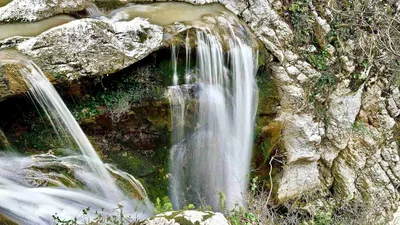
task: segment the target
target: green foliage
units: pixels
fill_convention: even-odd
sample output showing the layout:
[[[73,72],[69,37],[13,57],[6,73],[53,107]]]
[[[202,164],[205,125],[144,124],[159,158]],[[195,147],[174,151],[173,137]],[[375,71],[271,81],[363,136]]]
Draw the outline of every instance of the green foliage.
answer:
[[[241,210],[237,211],[233,211],[229,218],[228,217],[229,222],[233,225],[261,225],[257,217],[254,213],[250,212],[242,211],[244,210]]]
[[[308,5],[311,0],[296,0],[290,5],[288,9],[289,15],[289,20],[290,20],[294,30],[295,34],[295,43],[299,45],[305,45],[310,43],[315,38],[312,36],[313,32],[313,26],[314,20],[310,11]]]
[[[168,196],[164,196],[162,199],[158,198],[156,199],[155,208],[156,206],[156,211],[155,213],[157,214],[165,212],[173,211],[172,203],[171,202]]]
[[[221,192],[219,192],[219,200],[220,208],[221,210],[225,210],[226,208],[226,197],[225,193]]]
[[[169,86],[172,85],[173,75],[174,72],[173,69],[172,61],[168,58],[164,59],[158,63],[154,69],[154,72],[160,77],[162,81],[165,86]],[[179,80],[179,83],[184,82],[184,77],[186,68],[186,64],[185,60],[178,60],[177,63],[177,72]],[[195,66],[195,64],[194,64],[190,66]]]
[[[259,184],[258,177],[259,176],[256,176],[252,178],[250,184],[250,189],[252,193],[255,193],[257,190]]]
[[[94,218],[90,218],[90,208],[83,209],[81,215],[77,217],[70,219],[63,219],[61,218],[56,214],[52,216],[54,221],[56,225],[80,225],[83,223],[80,221],[84,221],[83,224],[88,225],[118,225],[135,224],[137,221],[133,219],[129,216],[124,215],[123,210],[123,206],[118,204],[118,208],[115,210],[113,215],[104,215],[104,210],[102,210],[102,212],[95,211],[94,214]]]
[[[153,99],[158,97],[162,95],[162,89],[155,85],[152,86],[148,85],[143,86],[137,78],[128,76],[122,79],[122,81],[118,82],[114,90],[98,93],[95,97],[90,96],[85,99],[79,104],[75,104],[72,110],[73,114],[78,121],[95,117],[104,114],[108,112],[112,113],[119,109],[120,109],[121,102],[127,102],[129,105],[146,99]]]
[[[336,79],[335,78],[332,74],[326,73],[322,73],[321,77],[319,77],[313,89],[313,91],[310,97],[310,102],[314,102],[315,101],[318,94],[325,94],[329,93],[336,83]]]
[[[304,55],[308,62],[313,66],[319,70],[327,70],[328,68],[327,61],[328,53],[327,51],[322,49],[319,49],[315,52],[308,52],[304,53]]]
[[[317,225],[333,225],[334,223],[332,218],[332,214],[331,213],[319,212],[315,215],[315,216],[312,224]]]

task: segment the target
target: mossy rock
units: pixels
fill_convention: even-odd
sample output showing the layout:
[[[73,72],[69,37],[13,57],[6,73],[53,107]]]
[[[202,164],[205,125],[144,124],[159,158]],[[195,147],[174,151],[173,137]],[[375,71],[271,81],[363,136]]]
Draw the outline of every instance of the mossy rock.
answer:
[[[203,224],[216,225],[227,225],[230,223],[226,219],[221,213],[207,212],[203,212],[192,210],[181,210],[183,211],[168,212],[157,215],[141,223],[141,225],[147,225],[168,224],[191,225],[199,225]]]
[[[0,214],[0,225],[18,225],[18,224],[10,220],[6,217]]]
[[[25,68],[23,65],[17,64],[5,63],[7,64],[0,64],[0,101],[2,101],[14,95],[25,93],[28,89],[23,79],[22,75],[21,70]]]

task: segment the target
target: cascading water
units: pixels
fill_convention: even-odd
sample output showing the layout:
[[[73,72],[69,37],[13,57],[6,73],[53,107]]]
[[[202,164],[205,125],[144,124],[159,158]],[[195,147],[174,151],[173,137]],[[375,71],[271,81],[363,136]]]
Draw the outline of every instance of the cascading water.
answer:
[[[110,213],[119,205],[124,205],[124,213],[129,214],[134,218],[144,219],[151,215],[152,207],[142,186],[133,176],[118,170],[103,163],[78,124],[54,88],[40,69],[33,62],[23,59],[16,60],[2,60],[2,62],[14,63],[25,66],[20,71],[34,100],[38,102],[61,139],[66,140],[68,136],[72,137],[71,141],[66,141],[78,147],[83,156],[76,154],[67,157],[59,158],[50,155],[45,157],[40,156],[36,159],[5,155],[0,156],[0,211],[14,220],[22,224],[53,224],[52,216],[57,213],[61,218],[70,219],[76,217],[83,208],[91,207],[94,211],[89,215],[93,216],[95,210],[101,211],[102,208],[105,214]],[[74,171],[74,175],[80,183],[84,184],[84,190],[68,188],[52,177],[60,178],[60,174],[44,176],[33,169],[41,168],[45,165],[66,167]],[[138,193],[142,197],[142,201],[132,199],[124,194],[115,183],[113,177],[117,177],[129,183]],[[32,186],[27,180],[38,180],[58,184],[57,188]],[[109,170],[114,176],[110,175]]]
[[[122,195],[99,157],[91,144],[75,119],[62,100],[53,86],[48,80],[47,78],[35,64],[29,61],[24,65],[27,67],[21,70],[24,79],[30,89],[30,93],[39,104],[47,116],[56,131],[59,130],[64,133],[70,134],[79,148],[83,155],[87,157],[87,162],[90,168],[104,183],[101,187],[102,191],[101,195],[105,196],[108,199],[121,199]]]
[[[225,56],[220,39],[209,31],[197,31],[197,74],[195,80],[198,91],[194,96],[197,103],[197,115],[190,117],[186,112],[186,102],[194,100],[189,91],[184,92],[188,85],[169,87],[169,95],[171,106],[173,130],[173,146],[171,150],[170,167],[172,175],[170,182],[170,196],[175,208],[181,208],[189,203],[204,204],[212,206],[214,210],[232,209],[237,204],[242,205],[247,188],[252,148],[253,129],[257,104],[258,89],[255,80],[255,76],[257,69],[257,53],[234,33],[230,26],[230,33],[228,51]],[[190,124],[196,124],[194,129],[188,133],[186,126],[190,119]],[[190,51],[187,51],[186,60],[190,59]]]

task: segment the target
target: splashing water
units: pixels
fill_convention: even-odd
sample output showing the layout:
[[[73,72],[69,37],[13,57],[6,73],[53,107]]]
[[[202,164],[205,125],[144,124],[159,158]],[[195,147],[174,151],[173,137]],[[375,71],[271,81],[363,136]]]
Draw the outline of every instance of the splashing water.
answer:
[[[86,11],[89,16],[93,18],[96,18],[105,16],[105,14],[93,3],[89,3],[89,7],[86,8]]]
[[[115,168],[104,164],[96,153],[86,136],[52,85],[37,65],[27,60],[1,60],[5,62],[19,64],[23,63],[24,67],[20,71],[29,89],[32,98],[37,101],[52,125],[62,140],[70,135],[72,144],[78,147],[82,155],[59,158],[50,155],[45,157],[41,156],[28,158],[4,156],[0,157],[0,211],[14,220],[22,224],[53,224],[52,216],[57,213],[61,218],[72,219],[78,215],[81,210],[90,206],[94,211],[104,209],[104,214],[111,213],[119,204],[124,206],[124,213],[140,219],[148,218],[152,213],[152,207],[142,186],[134,177]],[[44,165],[66,166],[72,170],[79,183],[84,184],[84,190],[68,188],[57,179],[42,175],[42,171],[35,171],[30,168],[39,168]],[[126,195],[120,190],[113,177],[128,183],[135,190],[142,201],[133,199]],[[41,182],[57,184],[58,188],[38,187],[26,182],[28,180],[41,180]],[[50,177],[63,178],[61,174],[53,173]],[[29,171],[24,173],[20,171]]]
[[[257,106],[258,89],[255,80],[255,76],[257,69],[257,55],[253,49],[242,40],[232,33],[229,39],[227,56],[225,57],[222,44],[218,37],[209,32],[199,31],[197,35],[197,81],[198,91],[195,96],[197,103],[197,114],[191,124],[196,124],[193,130],[188,133],[186,127],[189,116],[185,111],[185,104],[189,99],[193,100],[189,93],[182,90],[184,86],[176,86],[170,87],[168,92],[171,105],[173,129],[173,148],[171,149],[170,168],[172,175],[170,182],[170,196],[175,208],[181,208],[190,203],[212,206],[214,210],[232,209],[237,204],[242,205],[244,201],[244,195],[247,189],[252,149],[253,128]],[[186,58],[190,58],[188,51]],[[220,202],[222,197],[224,202]]]

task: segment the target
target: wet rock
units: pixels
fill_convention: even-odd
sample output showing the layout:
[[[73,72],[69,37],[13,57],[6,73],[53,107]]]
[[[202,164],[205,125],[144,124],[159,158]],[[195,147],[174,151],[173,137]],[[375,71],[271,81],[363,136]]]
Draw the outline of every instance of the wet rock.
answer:
[[[90,2],[86,0],[14,0],[7,5],[0,8],[0,22],[11,22],[34,21],[41,20],[49,17],[54,15],[71,13],[83,10],[89,6]]]
[[[134,20],[127,22],[109,22],[91,19],[85,19],[74,21],[47,31],[36,37],[28,40],[18,45],[18,49],[25,54],[31,56],[42,65],[44,70],[52,73],[56,79],[61,79],[66,77],[70,79],[78,78],[81,76],[90,76],[110,74],[119,71],[140,60],[161,47],[162,43],[163,29],[159,26],[151,24],[145,20],[136,17]]]
[[[16,64],[12,62],[2,63],[1,62],[1,53],[0,55],[0,101],[4,100],[15,95],[18,95],[26,92],[27,88],[20,72],[21,68],[24,68],[23,65]]]
[[[29,37],[15,36],[17,37],[13,37],[2,40],[0,40],[0,50],[3,49],[10,48],[15,46],[20,43],[29,39]]]
[[[221,213],[207,212],[202,212],[198,211],[188,210],[189,211],[168,212],[160,214],[141,223],[141,225],[199,225],[229,225],[229,223],[226,219]]]

